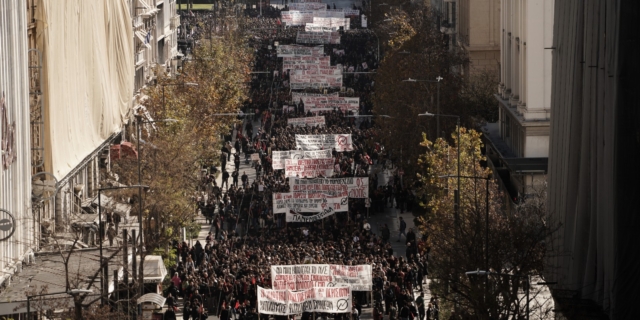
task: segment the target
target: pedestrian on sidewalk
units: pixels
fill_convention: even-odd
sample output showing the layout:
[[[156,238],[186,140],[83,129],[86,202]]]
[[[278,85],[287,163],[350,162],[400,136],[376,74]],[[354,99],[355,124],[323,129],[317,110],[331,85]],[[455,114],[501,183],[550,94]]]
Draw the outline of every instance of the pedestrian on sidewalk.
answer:
[[[107,232],[107,236],[109,240],[109,246],[113,246],[113,242],[117,234],[117,232],[115,231],[113,223],[110,223]]]
[[[419,320],[424,320],[424,319],[426,312],[424,297],[424,293],[422,291],[419,296],[415,301],[417,306],[419,316]]]
[[[236,167],[233,173],[232,174],[232,183],[234,187],[236,187],[238,186],[239,170],[239,158],[238,161],[236,165]]]
[[[222,178],[221,189],[226,185],[228,191],[229,187],[228,182],[229,177],[229,173],[225,170],[223,170]]]
[[[400,242],[401,236],[404,235],[406,240],[407,236],[406,231],[406,223],[402,217],[399,217],[400,225],[398,237],[398,242]]]
[[[389,243],[390,237],[390,230],[387,224],[385,223],[381,231],[381,236],[384,243]]]

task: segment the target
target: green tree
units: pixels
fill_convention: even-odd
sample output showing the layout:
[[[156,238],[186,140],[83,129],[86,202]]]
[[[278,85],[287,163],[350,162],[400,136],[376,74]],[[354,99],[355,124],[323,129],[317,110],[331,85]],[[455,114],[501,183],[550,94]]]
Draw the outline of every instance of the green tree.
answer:
[[[420,145],[428,150],[420,156],[418,178],[422,184],[417,193],[428,213],[422,217],[421,231],[428,235],[428,245],[431,249],[429,267],[433,290],[451,305],[457,305],[456,313],[468,314],[478,319],[523,319],[525,312],[524,282],[521,277],[509,276],[466,277],[465,272],[480,269],[497,273],[521,276],[538,275],[542,273],[545,251],[544,241],[553,231],[544,218],[546,213],[544,194],[520,205],[513,214],[503,212],[502,196],[497,183],[491,178],[487,184],[485,178],[491,175],[491,170],[480,165],[485,159],[482,153],[481,133],[461,127],[459,142],[456,134],[451,135],[454,145],[449,145],[445,139],[437,139],[433,142],[425,138]],[[457,214],[454,207],[458,172],[457,143],[460,143],[460,208]],[[535,298],[538,292],[536,287],[531,287],[531,297]],[[540,310],[533,310],[539,314],[545,313]]]

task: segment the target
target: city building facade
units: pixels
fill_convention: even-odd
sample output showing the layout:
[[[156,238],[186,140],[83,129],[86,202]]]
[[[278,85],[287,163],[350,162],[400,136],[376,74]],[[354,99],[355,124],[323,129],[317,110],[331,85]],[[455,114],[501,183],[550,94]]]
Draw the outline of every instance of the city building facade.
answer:
[[[38,149],[43,164],[34,170],[54,183],[57,191],[54,198],[39,206],[36,214],[42,225],[42,242],[57,232],[69,232],[74,222],[90,225],[95,222],[95,214],[85,215],[86,200],[95,198],[101,179],[100,169],[109,166],[109,144],[119,136],[132,104],[134,73],[133,35],[129,6],[126,0],[114,0],[97,2],[69,1],[63,7],[50,0],[32,0],[27,9],[32,21],[29,31],[29,43],[36,54],[30,56],[30,65],[38,65],[39,74],[30,74],[30,80],[33,84],[39,76],[39,87],[32,95],[32,100],[36,99],[36,91],[43,111],[38,118],[31,119],[33,126],[39,122],[44,123],[34,135],[32,147]]]
[[[511,200],[516,202],[535,193],[537,188],[542,188],[545,179],[549,146],[549,128],[551,113],[550,101],[551,97],[552,65],[553,28],[554,0],[517,0],[515,1],[502,1],[500,5],[500,84],[496,95],[499,111],[499,122],[485,125],[484,131],[487,142],[487,155],[491,166],[498,175]]]
[[[498,73],[500,62],[500,42],[501,0],[432,0],[430,4],[438,18],[439,29],[449,37],[451,47],[460,46],[469,53],[469,64],[464,66],[463,71],[466,74],[483,71]]]
[[[640,189],[637,180],[640,176],[640,125],[640,112],[637,101],[638,82],[634,79],[640,70],[638,59],[640,44],[637,40],[637,32],[640,28],[640,4],[636,1],[617,1],[595,2],[576,0],[556,1],[554,40],[551,46],[554,55],[551,100],[552,117],[549,157],[549,179],[548,224],[557,229],[547,243],[548,251],[544,275],[546,281],[556,283],[551,286],[558,312],[566,319],[640,319],[640,311],[636,302],[636,291],[640,283],[637,271],[640,267],[640,259],[636,245],[640,222],[637,199]]]
[[[27,28],[26,2],[21,1],[0,1],[0,8],[0,285],[9,285],[14,274],[21,272],[23,264],[32,261],[33,253],[37,248],[36,236],[37,227],[32,213],[31,166],[29,96]]]

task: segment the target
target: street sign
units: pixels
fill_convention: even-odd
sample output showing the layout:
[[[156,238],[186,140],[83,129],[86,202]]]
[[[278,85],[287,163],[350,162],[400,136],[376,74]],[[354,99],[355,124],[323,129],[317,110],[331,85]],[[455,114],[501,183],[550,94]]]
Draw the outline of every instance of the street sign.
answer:
[[[371,200],[370,198],[366,198],[365,201],[365,207],[368,208],[371,206]]]
[[[403,174],[404,176],[404,172],[401,168],[398,172],[398,175],[402,176]]]

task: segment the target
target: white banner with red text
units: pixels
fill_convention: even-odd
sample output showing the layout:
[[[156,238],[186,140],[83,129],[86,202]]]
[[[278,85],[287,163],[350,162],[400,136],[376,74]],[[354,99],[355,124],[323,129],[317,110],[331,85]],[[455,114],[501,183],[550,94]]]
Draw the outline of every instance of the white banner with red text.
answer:
[[[335,167],[334,168],[335,160],[332,158],[324,158],[322,159],[285,159],[285,177],[313,178],[318,177],[329,177],[333,176]]]
[[[349,313],[352,309],[351,296],[352,292],[351,288],[347,286],[335,287],[325,287],[311,288],[304,290],[295,292],[291,290],[282,290],[266,289],[257,286],[258,313],[263,314],[280,315],[284,316],[289,315],[298,315],[304,312],[343,313]]]
[[[371,265],[355,265],[351,266],[328,264],[305,264],[301,265],[271,265],[271,271],[272,287],[277,290],[302,290],[317,287],[335,287],[343,285],[347,285],[354,291],[371,291],[372,285],[372,270]]]
[[[347,193],[350,198],[369,198],[369,177],[347,177],[345,178],[319,178],[311,179],[289,178],[289,183],[290,191],[294,193],[323,193],[331,196],[340,195]]]
[[[310,151],[294,150],[290,150],[286,151],[272,151],[272,169],[276,170],[280,170],[285,168],[285,159],[316,159],[331,158],[332,154],[331,150],[314,150]]]

